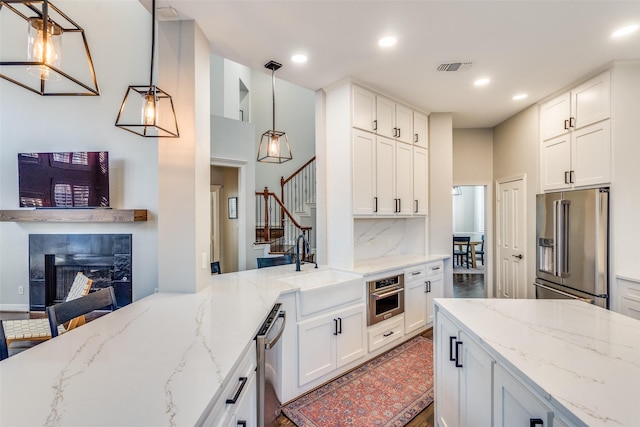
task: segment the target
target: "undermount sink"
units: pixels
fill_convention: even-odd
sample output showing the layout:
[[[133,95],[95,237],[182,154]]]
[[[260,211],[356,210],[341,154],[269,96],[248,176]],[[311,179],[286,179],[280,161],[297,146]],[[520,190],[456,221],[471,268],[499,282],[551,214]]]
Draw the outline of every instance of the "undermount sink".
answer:
[[[304,316],[339,306],[354,301],[362,299],[364,294],[364,285],[363,278],[356,274],[328,269],[329,270],[312,271],[278,279],[299,288],[298,297],[298,311],[300,316]]]

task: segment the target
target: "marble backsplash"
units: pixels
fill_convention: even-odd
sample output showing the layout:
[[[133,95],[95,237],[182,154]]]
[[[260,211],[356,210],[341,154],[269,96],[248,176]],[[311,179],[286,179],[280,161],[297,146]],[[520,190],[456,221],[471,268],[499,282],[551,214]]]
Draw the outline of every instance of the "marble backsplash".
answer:
[[[425,254],[425,241],[426,237],[425,228],[425,218],[395,218],[373,219],[355,219],[354,224],[354,261],[359,261],[367,259],[393,255],[408,254],[421,255]]]

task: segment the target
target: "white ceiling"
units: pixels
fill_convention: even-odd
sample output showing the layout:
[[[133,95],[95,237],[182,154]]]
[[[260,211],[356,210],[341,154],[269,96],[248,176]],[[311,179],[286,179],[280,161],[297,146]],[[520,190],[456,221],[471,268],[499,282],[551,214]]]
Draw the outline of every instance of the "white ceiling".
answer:
[[[206,35],[213,53],[258,70],[270,73],[263,65],[272,59],[283,64],[276,77],[315,91],[347,76],[427,112],[452,112],[455,128],[493,127],[517,112],[583,77],[612,60],[640,59],[640,30],[626,38],[614,40],[609,35],[618,27],[632,23],[640,23],[640,0],[499,1],[404,1],[400,0],[378,1],[337,0],[314,1],[158,0],[158,7],[174,7],[180,19],[195,19]],[[435,70],[441,62],[472,61],[473,65],[467,72],[439,72]],[[385,50],[377,46],[377,39],[390,33],[398,38],[397,46]],[[289,58],[296,52],[304,52],[310,57],[306,64],[294,64]],[[473,81],[480,77],[491,77],[491,84],[482,88],[474,88]],[[522,91],[529,94],[525,100],[513,101],[511,96]]]

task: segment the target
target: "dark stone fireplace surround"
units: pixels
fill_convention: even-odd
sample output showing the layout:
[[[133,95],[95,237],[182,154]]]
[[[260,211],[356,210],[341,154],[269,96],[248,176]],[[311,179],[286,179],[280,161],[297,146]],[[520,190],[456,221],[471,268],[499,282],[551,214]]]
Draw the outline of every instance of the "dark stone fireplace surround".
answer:
[[[91,292],[109,286],[114,287],[118,307],[130,304],[132,300],[132,234],[29,234],[29,281],[30,311],[44,311],[46,306],[63,301],[68,293],[75,276],[79,271],[93,280]]]

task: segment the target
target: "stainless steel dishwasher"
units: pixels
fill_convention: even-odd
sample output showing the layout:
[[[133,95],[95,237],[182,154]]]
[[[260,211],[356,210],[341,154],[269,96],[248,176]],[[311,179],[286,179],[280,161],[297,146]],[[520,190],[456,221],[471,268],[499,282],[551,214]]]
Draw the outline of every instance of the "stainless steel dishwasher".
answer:
[[[265,376],[266,351],[274,349],[280,338],[284,330],[286,322],[286,314],[284,310],[280,310],[282,304],[276,303],[260,328],[256,337],[257,365],[256,371],[257,381],[257,413],[258,427],[273,426],[275,423],[280,404],[275,392],[274,386]],[[276,330],[274,328],[279,319],[282,319],[280,328]]]

